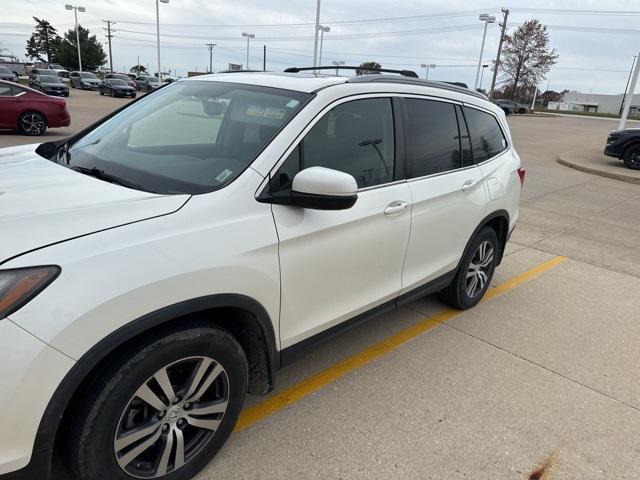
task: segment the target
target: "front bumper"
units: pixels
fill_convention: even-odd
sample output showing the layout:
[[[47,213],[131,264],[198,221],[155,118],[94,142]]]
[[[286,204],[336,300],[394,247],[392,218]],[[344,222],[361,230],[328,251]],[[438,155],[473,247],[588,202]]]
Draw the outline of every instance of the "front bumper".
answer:
[[[607,144],[605,147],[604,151],[604,155],[613,157],[617,158],[621,158],[622,157],[621,146],[614,143],[615,144]]]
[[[0,323],[0,426],[0,479],[13,477],[4,475],[21,470],[31,462],[31,466],[40,462],[41,452],[34,452],[34,442],[45,410],[52,396],[64,377],[74,365],[74,361],[31,335],[8,319],[2,319]]]
[[[48,95],[57,96],[68,96],[69,92],[68,90],[64,89],[49,89],[45,88],[41,91],[46,94]]]

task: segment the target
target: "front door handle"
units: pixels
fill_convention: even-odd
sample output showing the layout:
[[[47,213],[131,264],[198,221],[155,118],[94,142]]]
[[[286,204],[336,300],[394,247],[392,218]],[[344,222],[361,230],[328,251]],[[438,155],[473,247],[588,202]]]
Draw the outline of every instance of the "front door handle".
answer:
[[[462,185],[461,190],[463,191],[467,191],[473,188],[477,183],[477,181],[475,180],[468,180]]]
[[[392,215],[400,213],[407,209],[409,203],[404,201],[396,201],[392,202],[385,208],[384,213],[386,215]]]

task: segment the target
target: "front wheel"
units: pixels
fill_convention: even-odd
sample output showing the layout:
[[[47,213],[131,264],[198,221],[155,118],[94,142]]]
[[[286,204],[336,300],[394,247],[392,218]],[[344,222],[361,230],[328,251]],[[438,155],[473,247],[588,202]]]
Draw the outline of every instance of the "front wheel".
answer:
[[[442,301],[453,307],[464,310],[475,306],[482,298],[488,289],[494,273],[499,252],[498,238],[494,229],[485,226],[474,239],[462,261],[451,285],[442,290],[439,295]]]
[[[624,152],[623,159],[624,164],[627,168],[635,170],[640,170],[640,145],[635,145],[630,147]]]
[[[40,113],[34,112],[26,112],[21,114],[18,120],[18,129],[19,133],[29,136],[38,136],[44,134],[47,128],[46,119]]]
[[[82,480],[130,480],[144,478],[179,480],[189,480],[212,459],[228,438],[238,418],[244,401],[248,383],[247,360],[238,342],[227,332],[217,328],[194,326],[151,338],[146,344],[123,351],[101,371],[75,412],[68,444],[68,459],[71,470]]]

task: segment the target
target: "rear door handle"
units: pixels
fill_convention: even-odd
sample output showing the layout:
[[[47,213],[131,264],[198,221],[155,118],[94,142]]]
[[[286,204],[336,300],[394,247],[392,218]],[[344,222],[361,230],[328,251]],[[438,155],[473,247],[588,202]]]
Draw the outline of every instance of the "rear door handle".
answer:
[[[396,201],[392,202],[385,208],[384,213],[386,215],[392,215],[400,213],[407,209],[409,203],[404,201]]]
[[[467,191],[473,188],[478,182],[475,180],[468,180],[462,185],[461,190],[463,191]]]

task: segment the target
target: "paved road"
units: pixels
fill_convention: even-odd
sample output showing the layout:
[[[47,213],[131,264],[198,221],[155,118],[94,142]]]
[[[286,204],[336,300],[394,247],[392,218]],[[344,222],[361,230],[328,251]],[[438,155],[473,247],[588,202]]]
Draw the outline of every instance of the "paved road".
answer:
[[[543,118],[514,116],[509,119],[517,148],[527,169],[521,219],[494,281],[494,296],[469,312],[453,313],[432,296],[374,320],[321,347],[278,374],[276,391],[267,398],[250,397],[243,418],[243,426],[197,480],[230,479],[479,479],[526,479],[539,467],[549,467],[548,479],[637,479],[640,448],[640,316],[640,187],[575,171],[555,163],[559,152],[576,149],[599,148],[616,121],[567,117]],[[86,94],[79,94],[75,120],[99,110],[80,101]],[[97,98],[101,109],[124,101]],[[11,137],[0,137],[0,145]]]

